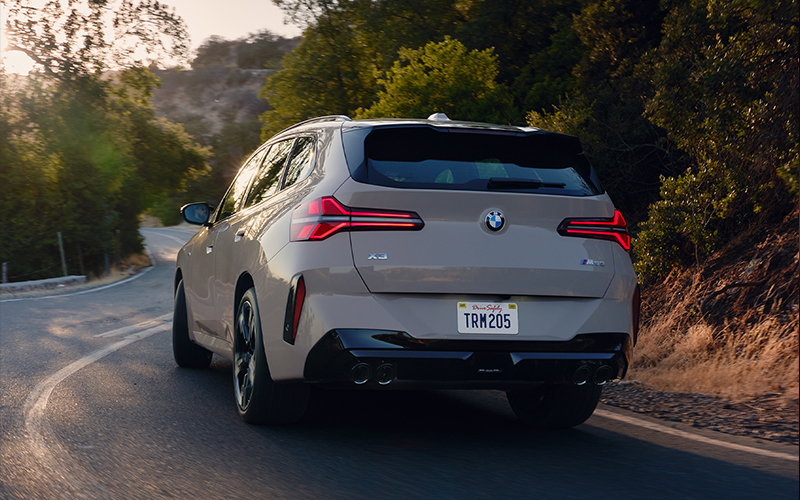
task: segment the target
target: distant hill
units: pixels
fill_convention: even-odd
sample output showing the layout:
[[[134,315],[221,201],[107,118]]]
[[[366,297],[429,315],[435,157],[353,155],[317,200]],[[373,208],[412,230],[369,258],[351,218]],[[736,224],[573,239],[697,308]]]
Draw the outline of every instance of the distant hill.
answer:
[[[221,132],[226,124],[233,122],[238,123],[257,122],[260,114],[269,109],[266,102],[258,98],[258,94],[268,76],[276,71],[275,69],[245,70],[224,66],[190,70],[159,70],[155,73],[161,80],[161,88],[155,91],[152,102],[158,114],[167,118],[171,121],[184,124],[187,131],[202,143],[209,137]]]
[[[262,124],[258,117],[271,107],[257,96],[269,76],[280,69],[283,56],[299,44],[300,38],[285,39],[263,31],[235,41],[230,41],[217,37],[210,38],[200,47],[190,69],[153,70],[161,81],[161,87],[155,90],[151,102],[157,114],[172,122],[181,124],[197,143],[208,148],[211,153],[209,160],[211,170],[208,175],[191,182],[183,195],[159,201],[152,209],[151,215],[158,217],[164,224],[177,224],[178,207],[187,202],[204,200],[210,203],[217,203],[245,158],[254,151],[261,142],[260,136]]]
[[[299,44],[300,38],[287,39],[262,31],[232,42],[219,37],[211,37],[199,47],[191,69],[154,70],[161,81],[161,87],[155,90],[152,103],[158,115],[183,125],[199,144],[210,147],[213,155],[210,161],[214,179],[225,186],[238,169],[243,159],[260,144],[261,123],[258,118],[260,114],[270,109],[269,105],[257,97],[267,77],[280,69],[283,56]]]

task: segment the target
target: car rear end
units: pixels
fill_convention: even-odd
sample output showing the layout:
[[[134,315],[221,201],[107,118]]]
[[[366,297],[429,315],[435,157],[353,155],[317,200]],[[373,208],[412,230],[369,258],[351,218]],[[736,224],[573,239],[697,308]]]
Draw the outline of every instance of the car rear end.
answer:
[[[343,152],[350,176],[332,193],[317,193],[295,208],[291,218],[291,243],[304,255],[326,255],[325,260],[351,260],[355,274],[344,265],[325,269],[326,280],[317,280],[318,270],[295,274],[291,281],[286,313],[284,343],[305,347],[302,379],[331,387],[397,388],[420,387],[487,388],[521,392],[535,387],[596,386],[623,377],[629,365],[638,321],[638,283],[628,255],[630,240],[624,220],[601,187],[576,138],[533,129],[432,121],[349,121],[342,124]],[[323,283],[347,283],[346,290],[324,289]]]

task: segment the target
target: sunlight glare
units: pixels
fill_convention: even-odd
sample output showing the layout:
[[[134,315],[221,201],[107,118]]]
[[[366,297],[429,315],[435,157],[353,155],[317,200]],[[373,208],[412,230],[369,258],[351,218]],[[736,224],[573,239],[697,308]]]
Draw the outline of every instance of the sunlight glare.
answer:
[[[26,55],[18,51],[8,51],[5,33],[5,22],[7,18],[6,6],[0,4],[0,21],[2,28],[0,31],[0,71],[23,75],[27,75],[34,67],[35,63]]]

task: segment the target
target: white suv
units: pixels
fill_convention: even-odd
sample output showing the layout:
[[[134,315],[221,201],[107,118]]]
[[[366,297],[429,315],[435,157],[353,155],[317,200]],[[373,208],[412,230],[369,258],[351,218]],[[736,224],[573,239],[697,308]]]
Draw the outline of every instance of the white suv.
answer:
[[[451,121],[438,114],[426,120],[356,120],[335,116],[305,121],[278,134],[256,150],[245,163],[217,209],[201,202],[182,207],[184,220],[204,226],[179,252],[175,277],[174,356],[180,367],[207,367],[214,352],[232,361],[235,397],[241,417],[254,424],[295,422],[305,411],[311,387],[382,389],[431,387],[505,390],[516,415],[536,427],[572,427],[585,421],[595,409],[604,383],[625,376],[637,334],[639,298],[637,280],[628,254],[630,239],[623,216],[615,209],[575,137],[529,128]]]

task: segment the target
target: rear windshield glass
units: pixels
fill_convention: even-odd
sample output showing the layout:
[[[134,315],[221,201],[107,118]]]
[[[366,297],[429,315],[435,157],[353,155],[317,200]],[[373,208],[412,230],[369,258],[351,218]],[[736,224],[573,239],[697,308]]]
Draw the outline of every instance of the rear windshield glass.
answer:
[[[363,141],[364,160],[354,172],[356,180],[390,187],[489,191],[512,191],[579,196],[597,195],[602,192],[592,168],[582,151],[578,140],[574,137],[550,133],[535,133],[522,136],[517,134],[488,131],[475,132],[463,129],[439,129],[423,126],[419,127],[393,127],[372,129]]]

